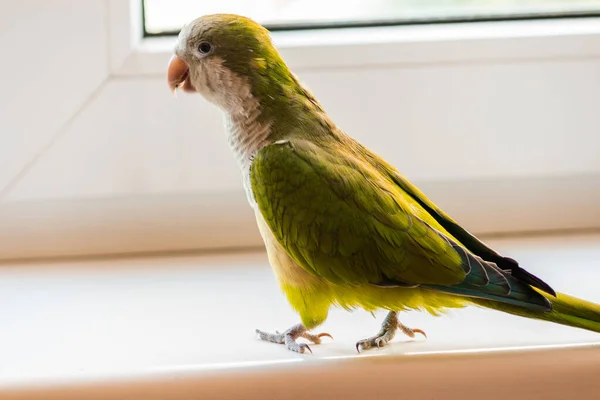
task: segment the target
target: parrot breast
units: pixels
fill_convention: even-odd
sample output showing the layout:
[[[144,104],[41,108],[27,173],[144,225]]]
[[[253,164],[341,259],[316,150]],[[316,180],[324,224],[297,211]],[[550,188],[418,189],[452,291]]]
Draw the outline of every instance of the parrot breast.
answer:
[[[240,118],[234,115],[226,115],[226,130],[229,144],[237,161],[242,173],[243,183],[244,189],[248,200],[253,209],[257,210],[257,205],[252,192],[250,178],[250,167],[255,154],[262,148],[269,143],[268,139],[270,132],[270,125],[261,123],[255,119],[260,113],[256,110],[252,116]]]

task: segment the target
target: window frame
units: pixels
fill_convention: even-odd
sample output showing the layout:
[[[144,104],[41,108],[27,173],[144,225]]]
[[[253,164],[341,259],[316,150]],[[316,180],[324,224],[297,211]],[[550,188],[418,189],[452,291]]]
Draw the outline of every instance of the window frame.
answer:
[[[497,62],[503,60],[542,60],[563,57],[571,58],[592,57],[600,55],[600,21],[600,17],[537,19],[485,22],[425,24],[301,30],[282,30],[271,32],[272,39],[289,66],[298,72],[323,68],[362,68],[370,66],[393,66],[467,62]],[[109,0],[109,42],[110,76],[164,76],[166,63],[171,56],[176,40],[174,36],[143,37],[143,17],[138,0]]]
[[[600,17],[600,9],[597,10],[579,11],[537,12],[517,12],[508,14],[486,15],[475,16],[471,17],[467,16],[446,16],[434,18],[430,17],[419,17],[403,19],[393,18],[389,19],[367,20],[332,21],[307,23],[275,24],[264,24],[265,27],[272,32],[285,31],[294,31],[355,28],[389,27],[402,26],[445,24],[487,22],[524,21],[567,19],[594,18]],[[141,15],[142,21],[141,25],[143,38],[164,37],[172,37],[177,36],[178,32],[169,30],[160,32],[149,32],[146,25],[146,4],[145,0],[139,0],[141,8]]]

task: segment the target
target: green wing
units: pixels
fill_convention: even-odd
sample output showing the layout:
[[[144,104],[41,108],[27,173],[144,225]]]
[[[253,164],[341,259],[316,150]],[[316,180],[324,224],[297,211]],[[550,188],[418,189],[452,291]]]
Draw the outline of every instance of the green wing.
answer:
[[[524,282],[556,297],[556,292],[546,283],[539,278],[520,267],[516,260],[508,257],[504,257],[499,254],[463,228],[433,203],[417,188],[411,183],[399,174],[388,167],[391,177],[396,184],[416,201],[420,205],[449,233],[466,247],[469,251],[487,261],[492,262],[505,271],[510,271],[512,276]]]
[[[251,167],[251,183],[254,197],[262,214],[275,237],[293,259],[308,272],[332,283],[352,285],[417,286],[466,296],[486,298],[521,305],[549,307],[547,300],[527,285],[515,278],[492,262],[488,262],[468,251],[450,236],[444,233],[436,219],[391,179],[354,152],[339,154],[339,147],[317,146],[308,141],[296,139],[266,146],[257,153]]]

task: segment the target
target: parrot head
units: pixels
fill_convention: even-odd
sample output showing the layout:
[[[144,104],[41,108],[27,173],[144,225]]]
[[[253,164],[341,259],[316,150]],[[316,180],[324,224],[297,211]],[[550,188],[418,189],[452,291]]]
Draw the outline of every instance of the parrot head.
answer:
[[[272,97],[278,82],[283,83],[290,79],[290,72],[272,42],[268,30],[247,17],[231,14],[214,14],[200,17],[185,25],[180,32],[174,52],[168,67],[168,83],[173,93],[179,88],[186,92],[196,92],[226,111],[231,112],[243,107],[242,102],[250,97]]]

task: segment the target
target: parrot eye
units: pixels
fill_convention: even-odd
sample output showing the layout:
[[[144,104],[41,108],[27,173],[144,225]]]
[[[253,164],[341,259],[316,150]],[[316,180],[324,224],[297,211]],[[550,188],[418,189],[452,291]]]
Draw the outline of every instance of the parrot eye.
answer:
[[[204,55],[209,53],[212,49],[212,45],[210,43],[206,42],[201,42],[198,47],[198,51],[202,54]]]

